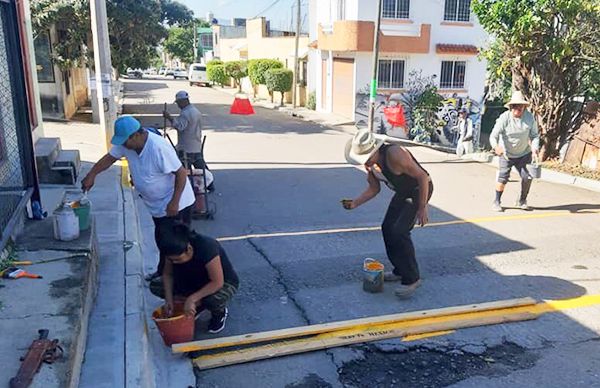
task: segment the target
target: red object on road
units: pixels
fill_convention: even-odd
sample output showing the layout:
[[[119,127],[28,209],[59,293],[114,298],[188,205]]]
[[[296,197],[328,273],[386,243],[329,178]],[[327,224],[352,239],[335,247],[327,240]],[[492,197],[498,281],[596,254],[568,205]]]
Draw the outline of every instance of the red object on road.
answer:
[[[384,114],[388,122],[393,126],[402,127],[406,127],[406,122],[404,114],[403,105],[396,105],[398,106],[387,107],[383,109]]]
[[[245,98],[236,96],[234,101],[230,110],[230,114],[251,115],[255,113],[253,108],[248,98]]]

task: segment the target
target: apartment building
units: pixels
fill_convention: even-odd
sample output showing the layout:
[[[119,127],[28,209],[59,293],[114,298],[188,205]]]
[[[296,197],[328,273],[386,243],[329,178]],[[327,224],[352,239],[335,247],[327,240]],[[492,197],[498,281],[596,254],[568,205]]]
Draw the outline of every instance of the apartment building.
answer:
[[[471,0],[382,0],[380,55],[378,66],[378,95],[381,100],[392,94],[405,92],[410,72],[417,69],[425,77],[433,76],[441,94],[449,97],[468,98],[478,103],[483,99],[486,74],[486,63],[478,57],[479,49],[489,38],[470,9]],[[317,110],[335,113],[356,121],[365,116],[372,73],[372,57],[375,23],[377,12],[375,0],[311,0],[309,5],[311,49],[309,56],[309,90],[316,92]]]

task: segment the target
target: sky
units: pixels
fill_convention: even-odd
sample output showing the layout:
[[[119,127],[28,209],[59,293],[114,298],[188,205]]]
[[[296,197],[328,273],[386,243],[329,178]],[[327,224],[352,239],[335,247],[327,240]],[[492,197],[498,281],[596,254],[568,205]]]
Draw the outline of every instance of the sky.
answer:
[[[209,1],[205,0],[177,0],[185,5],[194,11],[196,17],[205,18],[207,13],[212,12],[219,21],[226,20],[230,20],[235,17],[242,18],[251,18],[259,16],[264,16],[271,21],[271,27],[274,29],[282,29],[289,30],[292,23],[292,6],[296,4],[297,0],[213,0]],[[308,20],[307,10],[308,0],[302,0],[303,30],[308,30]],[[261,12],[269,8],[266,12],[261,14]],[[295,30],[295,18],[293,27]],[[296,12],[294,6],[294,16]]]

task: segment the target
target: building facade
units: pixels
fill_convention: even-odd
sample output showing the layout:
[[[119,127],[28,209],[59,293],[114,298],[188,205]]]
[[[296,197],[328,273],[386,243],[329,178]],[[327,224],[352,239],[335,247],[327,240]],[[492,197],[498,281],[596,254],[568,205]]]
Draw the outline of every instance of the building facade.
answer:
[[[213,26],[213,56],[223,61],[260,59],[276,59],[282,62],[287,69],[294,70],[295,36],[294,32],[271,30],[268,21],[263,17],[247,20],[245,27],[237,26]],[[299,39],[299,65],[298,88],[299,104],[304,106],[307,96],[306,81],[308,65],[307,61],[309,37],[301,35]],[[242,86],[244,91],[248,93],[255,93],[249,79],[245,79]],[[262,84],[256,91],[259,97],[270,98],[269,93]],[[287,103],[291,101],[291,93],[287,93],[285,97]],[[275,99],[279,98],[279,93],[275,93]]]
[[[487,63],[478,57],[479,49],[489,38],[470,9],[470,0],[382,0],[382,11],[377,92],[380,100],[385,100],[389,95],[405,93],[413,77],[431,78],[443,96],[468,100],[473,104],[480,104],[483,98]],[[377,15],[376,2],[372,0],[311,0],[309,5],[311,48],[309,59],[309,89],[316,94],[316,110],[333,113],[356,121],[366,119],[372,72],[372,58],[375,23]]]

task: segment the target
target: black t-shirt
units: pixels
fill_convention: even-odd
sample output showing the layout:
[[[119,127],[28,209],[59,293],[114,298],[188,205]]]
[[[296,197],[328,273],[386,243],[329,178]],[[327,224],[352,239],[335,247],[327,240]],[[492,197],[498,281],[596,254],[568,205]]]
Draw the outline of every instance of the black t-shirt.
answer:
[[[215,256],[220,256],[221,264],[223,271],[224,281],[237,287],[239,284],[239,279],[230,262],[226,253],[218,241],[207,236],[195,234],[191,242],[194,252],[191,260],[182,264],[172,264],[173,269],[174,289],[175,294],[188,296],[204,287],[210,280],[206,266]]]

